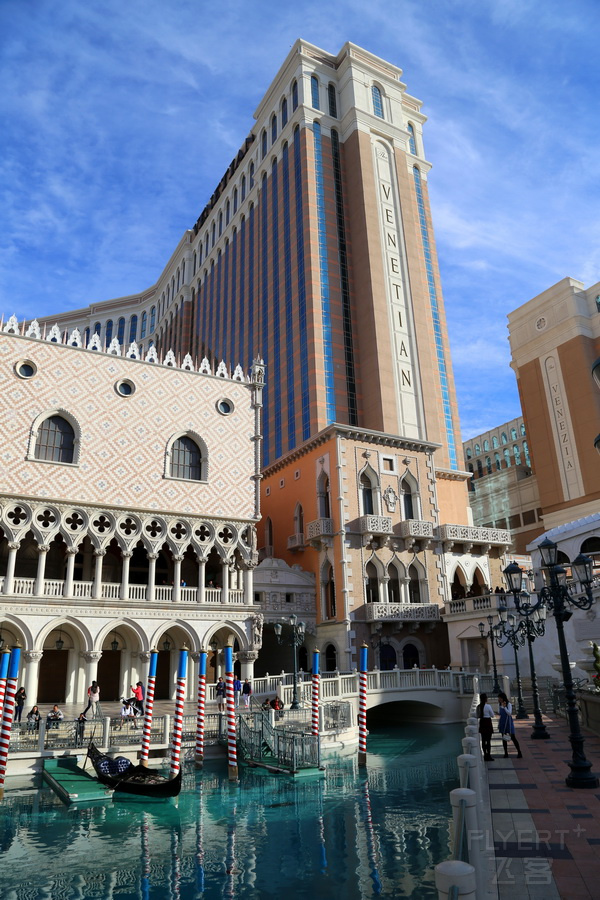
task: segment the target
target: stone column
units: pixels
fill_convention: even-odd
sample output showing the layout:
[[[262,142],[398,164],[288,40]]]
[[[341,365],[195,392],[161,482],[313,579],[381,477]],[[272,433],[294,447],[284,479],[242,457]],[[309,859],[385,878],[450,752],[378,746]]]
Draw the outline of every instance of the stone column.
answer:
[[[249,566],[243,571],[244,589],[244,601],[245,605],[252,605],[254,601],[253,571],[253,566]]]
[[[379,581],[379,589],[378,593],[379,597],[379,602],[384,603],[388,603],[389,601],[388,587],[389,581],[389,576],[383,576]]]
[[[148,553],[147,555],[149,563],[148,577],[148,581],[146,593],[146,600],[152,603],[155,599],[156,571],[156,561],[158,557],[158,553]]]
[[[42,544],[37,546],[38,554],[38,561],[35,585],[34,592],[35,596],[39,597],[44,595],[44,579],[47,554],[51,546],[47,544]]]
[[[73,595],[73,591],[74,569],[76,556],[78,551],[77,547],[70,546],[66,548],[67,560],[67,564],[65,581],[63,589],[63,596],[70,599]]]
[[[198,568],[198,579],[197,602],[201,604],[205,604],[205,572],[206,558],[197,556]]]
[[[43,651],[29,651],[27,650],[23,652],[23,658],[25,663],[24,672],[22,676],[27,696],[27,703],[30,707],[37,704],[37,696],[39,676],[39,665],[43,655]]]
[[[225,560],[222,564],[221,573],[222,580],[221,597],[221,602],[226,605],[229,601],[229,561]]]
[[[138,655],[140,662],[139,681],[140,679],[146,688],[147,684],[149,667],[149,662],[152,654],[148,651],[140,651]]]
[[[92,588],[92,595],[93,599],[100,599],[102,596],[102,571],[103,559],[106,553],[105,549],[94,549],[95,561],[95,567],[94,578]]]
[[[130,562],[132,555],[132,551],[122,551],[122,577],[120,595],[120,599],[127,601],[129,598],[129,572]]]
[[[20,546],[20,542],[9,542],[8,545],[9,552],[8,554],[6,575],[4,581],[4,595],[12,594],[14,590],[14,574],[17,552]]]
[[[410,577],[403,577],[398,580],[400,580],[401,588],[401,603],[410,603],[410,595],[409,591]]]
[[[86,692],[92,681],[97,680],[98,664],[102,656],[102,651],[83,651],[82,656],[86,664]],[[100,700],[102,703],[102,696]]]
[[[242,651],[237,653],[237,658],[241,664],[241,677],[242,683],[246,677],[252,683],[254,676],[254,665],[258,657],[258,651]]]
[[[172,602],[179,603],[181,598],[181,564],[184,557],[180,555],[174,555],[173,559],[174,561],[174,574],[173,579]]]

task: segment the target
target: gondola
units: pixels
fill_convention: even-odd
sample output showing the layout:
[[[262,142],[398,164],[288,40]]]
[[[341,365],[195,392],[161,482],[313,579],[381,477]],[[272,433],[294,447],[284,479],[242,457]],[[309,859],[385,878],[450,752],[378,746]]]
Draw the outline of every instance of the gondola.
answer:
[[[88,747],[88,757],[91,761],[99,782],[119,792],[158,799],[177,796],[181,789],[182,776],[181,767],[175,777],[169,779],[154,770],[141,765],[136,765],[122,757],[112,758],[100,752],[91,741]]]

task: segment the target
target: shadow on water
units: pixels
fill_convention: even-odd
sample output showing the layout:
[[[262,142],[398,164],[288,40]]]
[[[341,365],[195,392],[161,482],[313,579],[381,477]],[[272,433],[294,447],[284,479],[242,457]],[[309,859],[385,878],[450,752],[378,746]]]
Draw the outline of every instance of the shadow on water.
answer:
[[[460,749],[461,727],[420,725],[372,730],[369,737],[367,770],[358,770],[356,755],[328,758],[324,778],[272,776],[260,770],[241,768],[239,784],[229,784],[224,763],[208,763],[201,772],[188,771],[178,801],[155,804],[108,802],[84,808],[65,807],[48,788],[9,792],[0,806],[0,844],[3,849],[0,894],[20,900],[26,860],[27,897],[110,898],[117,900],[198,900],[202,898],[258,898],[282,897],[356,900],[373,897],[435,899],[433,865],[448,856],[450,810],[447,792],[457,784],[456,756]]]

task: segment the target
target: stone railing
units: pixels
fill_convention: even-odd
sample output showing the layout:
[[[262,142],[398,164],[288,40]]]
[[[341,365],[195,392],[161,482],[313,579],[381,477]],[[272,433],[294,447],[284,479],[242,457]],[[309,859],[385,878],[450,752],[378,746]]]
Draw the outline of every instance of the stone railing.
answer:
[[[445,614],[450,615],[467,614],[493,610],[497,610],[501,606],[507,606],[506,594],[502,593],[491,593],[473,597],[469,597],[452,600],[445,604]]]
[[[440,621],[440,609],[436,603],[423,604],[403,603],[368,603],[363,606],[365,613],[365,621],[369,622],[376,621]]]
[[[41,599],[93,599],[93,581],[73,581],[70,598],[65,596],[66,581],[45,578],[42,594],[38,595]],[[36,578],[14,577],[12,596],[32,598],[36,596],[35,591]],[[103,582],[99,600],[121,601],[122,583]],[[147,602],[147,585],[128,584],[128,600],[132,602]],[[181,587],[179,589],[179,603],[200,603],[198,587]],[[204,588],[204,605],[222,605],[224,601],[221,588]],[[173,603],[173,586],[155,586],[155,603]],[[244,591],[229,589],[228,594],[228,605],[245,605]],[[0,579],[0,594],[3,594],[5,578],[3,575]]]
[[[504,546],[508,547],[512,544],[512,539],[510,531],[498,529],[486,528],[454,524],[444,524],[437,527],[436,534],[439,540],[449,544],[458,543],[474,545]]]
[[[333,519],[329,518],[319,518],[307,524],[306,529],[306,536],[307,540],[317,539],[321,537],[333,536],[334,530],[334,526]]]
[[[406,538],[412,537],[419,538],[433,538],[433,523],[428,521],[413,519],[409,519],[400,522],[396,529],[397,534],[401,537]]]
[[[304,533],[296,533],[288,536],[287,541],[287,550],[299,550],[304,549],[305,545],[305,538]]]
[[[359,530],[361,534],[367,534],[384,535],[392,533],[392,518],[375,515],[368,515],[359,518]]]

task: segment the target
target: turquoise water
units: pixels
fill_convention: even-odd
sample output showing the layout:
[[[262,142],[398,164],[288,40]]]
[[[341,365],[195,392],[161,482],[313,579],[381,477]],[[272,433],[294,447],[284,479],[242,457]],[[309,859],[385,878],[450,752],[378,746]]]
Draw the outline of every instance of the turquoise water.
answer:
[[[355,754],[327,759],[325,777],[296,779],[266,774],[260,770],[240,768],[240,784],[229,785],[225,763],[208,763],[202,772],[188,771],[178,803],[129,800],[106,802],[86,808],[65,807],[49,788],[8,790],[0,806],[0,896],[6,900],[161,900],[203,898],[311,898],[329,900],[377,897],[425,899],[436,898],[432,871],[435,864],[448,856],[450,811],[448,791],[457,786],[456,756],[460,750],[461,726],[414,726],[373,730],[369,736],[367,773],[357,767]]]

